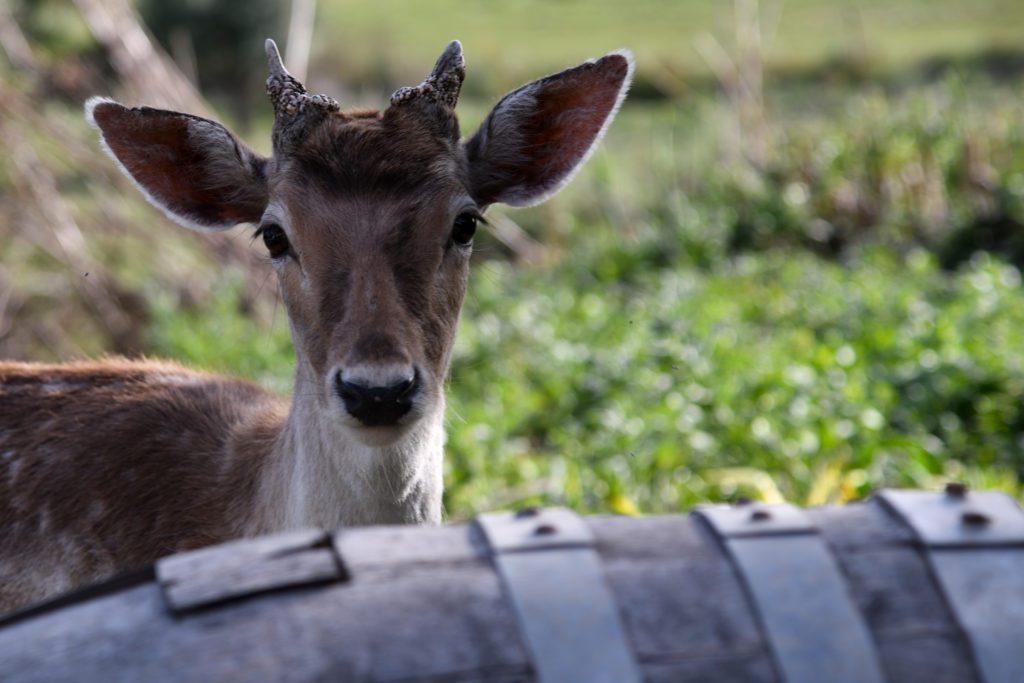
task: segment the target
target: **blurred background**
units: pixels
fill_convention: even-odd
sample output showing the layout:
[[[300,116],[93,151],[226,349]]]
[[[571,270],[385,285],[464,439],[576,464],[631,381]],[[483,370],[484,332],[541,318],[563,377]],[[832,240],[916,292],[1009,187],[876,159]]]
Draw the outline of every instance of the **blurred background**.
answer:
[[[81,103],[94,93],[216,117],[266,153],[271,115],[264,93],[263,38],[275,37],[312,91],[330,93],[346,105],[382,106],[393,89],[420,82],[450,38],[464,42],[469,71],[458,110],[468,134],[503,93],[528,80],[624,46],[638,55],[637,83],[600,149],[566,190],[540,208],[490,211],[492,230],[480,237],[449,385],[446,508],[453,520],[481,510],[530,503],[567,504],[588,512],[653,513],[739,497],[817,504],[855,499],[882,485],[928,487],[953,477],[1019,494],[1024,464],[1024,87],[1024,4],[1017,0],[632,0],[519,0],[512,2],[357,0],[2,0],[0,18],[0,358],[59,360],[115,354],[174,357],[200,367],[246,376],[286,394],[294,358],[272,270],[246,227],[211,238],[177,228],[147,205],[104,155],[82,117]]]

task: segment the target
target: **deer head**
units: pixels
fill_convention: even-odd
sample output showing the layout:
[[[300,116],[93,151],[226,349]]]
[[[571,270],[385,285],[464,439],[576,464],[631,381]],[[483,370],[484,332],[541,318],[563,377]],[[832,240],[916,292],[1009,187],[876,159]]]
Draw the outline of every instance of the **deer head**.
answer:
[[[106,149],[151,202],[178,223],[198,231],[223,231],[243,222],[255,225],[277,274],[297,354],[296,396],[337,428],[336,435],[350,437],[367,446],[388,446],[404,438],[422,418],[443,411],[442,391],[467,282],[473,235],[488,205],[499,202],[521,207],[541,202],[565,184],[597,144],[623,98],[633,73],[630,53],[615,53],[533,82],[502,97],[473,136],[461,141],[455,108],[465,71],[461,44],[452,41],[421,85],[396,91],[386,110],[342,112],[337,102],[325,95],[312,95],[284,69],[275,44],[268,40],[268,92],[275,111],[272,158],[258,156],[219,123],[187,114],[144,108],[131,108],[97,97],[87,104],[88,118],[101,134]]]

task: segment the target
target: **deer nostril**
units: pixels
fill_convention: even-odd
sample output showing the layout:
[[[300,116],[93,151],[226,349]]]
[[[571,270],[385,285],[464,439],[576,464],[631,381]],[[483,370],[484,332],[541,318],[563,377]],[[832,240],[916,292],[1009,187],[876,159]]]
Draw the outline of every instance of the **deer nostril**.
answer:
[[[336,388],[346,407],[350,412],[354,409],[358,409],[362,405],[364,398],[364,388],[360,385],[343,380],[340,371],[336,377]]]
[[[397,396],[398,399],[405,399],[415,392],[419,386],[419,373],[418,370],[414,372],[413,376],[406,380],[395,385],[395,389],[398,391]]]
[[[355,381],[345,380],[340,372],[335,377],[336,392],[343,402],[347,412],[367,426],[393,425],[412,408],[414,396],[420,385],[420,377],[417,370],[410,378],[385,386],[371,386]]]

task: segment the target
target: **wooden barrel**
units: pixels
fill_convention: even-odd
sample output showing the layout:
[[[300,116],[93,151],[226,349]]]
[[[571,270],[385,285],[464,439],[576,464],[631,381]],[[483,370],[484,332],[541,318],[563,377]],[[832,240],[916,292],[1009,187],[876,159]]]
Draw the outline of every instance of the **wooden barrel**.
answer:
[[[803,510],[785,505],[707,506],[683,516],[581,518],[561,508],[483,515],[472,523],[433,528],[379,527],[299,532],[236,542],[167,558],[146,570],[8,617],[0,623],[0,681],[34,682],[77,681],[457,681],[546,682],[871,681],[951,683],[1024,681],[1024,514],[1008,495],[951,488],[946,492],[886,491],[863,503]]]

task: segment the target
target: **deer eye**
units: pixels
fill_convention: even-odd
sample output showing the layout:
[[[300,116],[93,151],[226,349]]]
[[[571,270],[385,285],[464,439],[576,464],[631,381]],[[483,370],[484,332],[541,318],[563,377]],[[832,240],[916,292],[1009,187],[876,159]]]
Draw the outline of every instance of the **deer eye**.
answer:
[[[272,258],[279,258],[284,256],[289,250],[289,241],[284,231],[279,225],[273,224],[267,224],[260,228],[263,241]]]
[[[456,218],[454,222],[451,236],[454,243],[463,246],[468,246],[472,241],[478,225],[479,219],[476,215],[469,213],[462,213]]]

